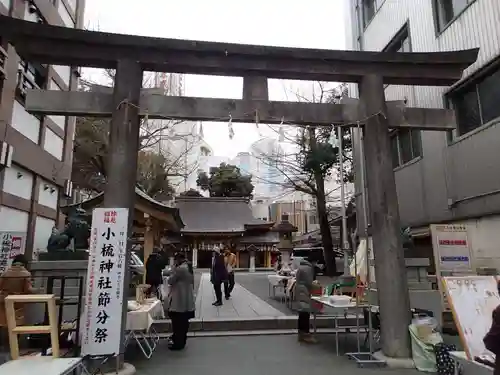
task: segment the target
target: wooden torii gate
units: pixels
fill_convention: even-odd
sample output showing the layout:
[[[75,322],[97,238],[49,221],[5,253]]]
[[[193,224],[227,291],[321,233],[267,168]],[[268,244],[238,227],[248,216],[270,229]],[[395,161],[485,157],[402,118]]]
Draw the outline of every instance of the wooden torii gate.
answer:
[[[109,174],[104,197],[106,207],[133,207],[140,116],[147,114],[150,118],[171,118],[214,121],[231,116],[233,122],[246,122],[279,123],[283,120],[300,125],[320,126],[361,122],[365,130],[367,176],[376,272],[381,318],[383,353],[389,357],[406,358],[410,356],[408,325],[410,319],[408,290],[400,234],[400,223],[389,136],[389,128],[408,127],[425,130],[448,130],[455,127],[454,112],[444,109],[407,108],[400,102],[385,102],[384,84],[448,86],[460,79],[464,70],[477,59],[478,50],[437,53],[406,53],[337,51],[257,46],[154,38],[86,31],[32,23],[2,16],[0,20],[0,36],[15,46],[17,53],[27,60],[48,64],[117,69],[113,94],[46,91],[29,91],[27,98],[27,110],[38,114],[74,116],[111,116]],[[243,100],[195,98],[141,95],[143,71],[201,74],[244,77]],[[357,82],[360,88],[360,104],[313,104],[268,101],[267,78],[345,82]]]

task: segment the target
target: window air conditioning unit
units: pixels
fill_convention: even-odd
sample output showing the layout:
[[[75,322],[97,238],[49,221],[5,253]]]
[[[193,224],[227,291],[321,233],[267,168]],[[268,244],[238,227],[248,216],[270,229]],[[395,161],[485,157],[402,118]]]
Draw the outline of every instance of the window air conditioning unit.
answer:
[[[14,147],[5,142],[0,142],[0,165],[7,168],[10,168],[12,164],[12,160],[14,149]]]

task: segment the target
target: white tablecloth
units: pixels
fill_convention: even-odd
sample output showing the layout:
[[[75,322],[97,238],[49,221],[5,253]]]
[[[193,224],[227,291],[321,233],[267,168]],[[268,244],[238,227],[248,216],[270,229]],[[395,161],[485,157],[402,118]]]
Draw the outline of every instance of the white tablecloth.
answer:
[[[332,301],[329,296],[312,296],[311,299],[316,302],[318,302],[326,306],[336,309],[343,309],[364,308],[369,306],[363,303],[358,304],[357,305],[355,301],[350,302],[346,304],[342,303],[337,304]]]
[[[462,373],[465,375],[486,375],[493,374],[494,369],[490,367],[475,361],[468,360],[466,353],[462,351],[451,351],[449,354],[454,361],[456,365],[460,365],[462,369]],[[457,368],[455,368],[455,374],[459,373]]]
[[[277,286],[281,284],[283,285],[284,281],[293,278],[292,276],[284,276],[276,274],[272,274],[267,276],[270,284],[274,286]]]
[[[127,312],[127,320],[126,329],[129,331],[148,331],[152,324],[153,324],[154,318],[164,318],[164,313],[163,306],[160,300],[155,299],[154,301],[150,302],[145,302],[138,310],[132,311]]]

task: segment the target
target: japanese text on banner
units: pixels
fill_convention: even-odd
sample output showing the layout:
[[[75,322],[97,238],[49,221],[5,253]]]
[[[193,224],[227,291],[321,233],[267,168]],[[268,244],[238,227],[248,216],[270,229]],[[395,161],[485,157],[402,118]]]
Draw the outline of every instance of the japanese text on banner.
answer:
[[[24,254],[24,245],[26,237],[26,232],[0,232],[0,274],[2,274],[11,264],[14,257],[20,254]]]
[[[122,329],[122,320],[124,281],[124,275],[126,264],[126,246],[128,215],[128,210],[123,208],[107,209],[97,208],[93,213],[87,288],[86,297],[87,298],[82,351],[85,355],[105,355],[118,354],[120,349],[120,341]]]

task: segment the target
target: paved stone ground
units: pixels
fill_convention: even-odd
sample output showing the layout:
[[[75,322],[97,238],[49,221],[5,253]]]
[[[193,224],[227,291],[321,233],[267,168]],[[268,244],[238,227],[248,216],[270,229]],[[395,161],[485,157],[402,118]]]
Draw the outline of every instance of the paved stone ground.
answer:
[[[201,374],[210,375],[253,375],[257,374],[296,375],[372,375],[376,373],[388,373],[400,375],[417,375],[417,370],[393,370],[386,368],[358,368],[356,364],[344,356],[335,356],[335,350],[334,337],[330,335],[320,335],[318,345],[299,344],[296,340],[295,335],[280,335],[278,336],[245,336],[223,337],[206,337],[192,338],[188,340],[188,345],[184,352],[170,352],[166,347],[165,343],[161,343],[150,360],[146,360],[136,352],[128,351],[126,360],[136,366],[138,375],[159,375],[168,374],[197,375]],[[355,349],[355,340],[349,340],[343,350],[351,351]]]
[[[247,318],[270,317],[283,316],[284,313],[270,305],[257,296],[246,289],[237,282],[232,293],[231,299],[223,301],[223,306],[219,307],[211,306],[215,299],[214,294],[213,287],[210,281],[210,277],[209,273],[202,273],[196,298],[196,318],[206,319],[221,318],[231,319],[240,318]]]
[[[296,315],[295,311],[289,309],[285,304],[281,302],[280,297],[281,296],[279,291],[276,292],[276,297],[270,296],[269,293],[269,284],[267,276],[270,272],[258,272],[254,273],[235,273],[235,281],[244,287],[249,291],[280,311],[287,315]],[[334,282],[332,278],[319,275],[318,280],[322,285],[327,285]]]
[[[280,301],[279,291],[277,291],[276,299],[269,295],[269,284],[267,276],[270,273],[264,272],[260,273],[244,273],[235,273],[235,281],[246,289],[250,292],[258,297],[276,309],[287,315],[295,315],[296,313],[286,307],[286,305]]]

